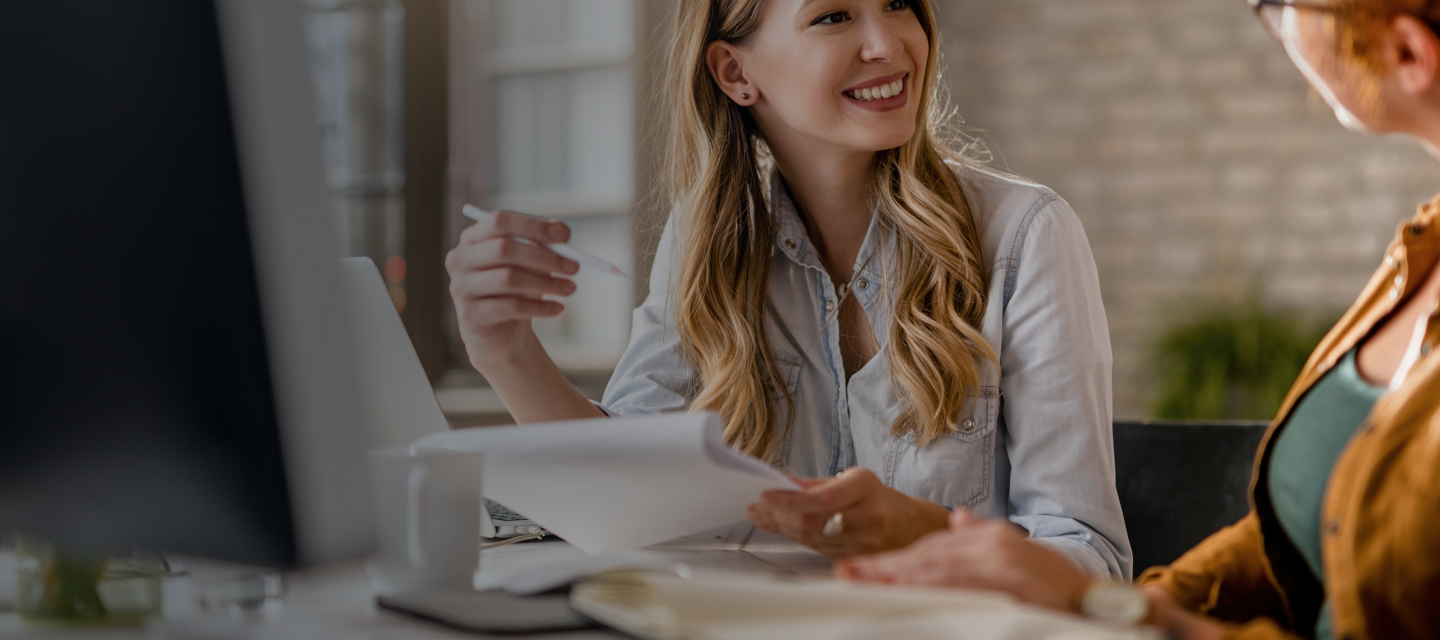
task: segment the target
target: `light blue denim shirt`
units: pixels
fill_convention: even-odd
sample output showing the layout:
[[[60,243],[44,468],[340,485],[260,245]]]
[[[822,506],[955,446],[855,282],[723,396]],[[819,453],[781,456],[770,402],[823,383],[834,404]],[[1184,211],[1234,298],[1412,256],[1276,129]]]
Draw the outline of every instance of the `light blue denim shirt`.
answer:
[[[851,290],[865,311],[880,349],[876,356],[846,381],[839,345],[836,290],[776,172],[771,174],[770,199],[779,227],[769,278],[768,338],[795,403],[794,420],[777,465],[791,475],[821,477],[856,465],[867,468],[896,490],[951,508],[966,508],[983,517],[1005,517],[1029,531],[1031,537],[1067,555],[1093,576],[1129,580],[1133,562],[1115,485],[1112,438],[1111,349],[1095,264],[1085,233],[1070,206],[1046,187],[956,165],[976,223],[990,276],[986,311],[980,329],[999,356],[999,368],[987,363],[982,369],[983,383],[949,433],[922,449],[911,437],[892,436],[891,425],[900,408],[889,371],[887,341],[891,310],[883,256],[893,243],[875,218],[860,251]],[[661,237],[646,301],[634,311],[631,341],[605,391],[602,408],[614,416],[687,409],[697,376],[679,349],[669,299],[677,239],[672,218]]]

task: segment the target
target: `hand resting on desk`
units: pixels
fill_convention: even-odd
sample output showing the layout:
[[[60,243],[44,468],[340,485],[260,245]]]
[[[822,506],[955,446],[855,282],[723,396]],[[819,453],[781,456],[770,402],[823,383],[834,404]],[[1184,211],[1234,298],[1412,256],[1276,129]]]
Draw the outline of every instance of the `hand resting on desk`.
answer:
[[[842,579],[920,586],[943,586],[1006,591],[1027,602],[1071,612],[1081,593],[1092,579],[1069,559],[1045,546],[1030,540],[1025,532],[1004,519],[986,520],[958,508],[950,517],[950,529],[931,533],[905,549],[839,561],[835,566],[835,574]]]
[[[847,580],[917,586],[966,588],[1008,592],[1025,602],[1072,613],[1078,612],[1079,598],[1093,580],[1066,557],[1042,544],[1030,540],[1025,532],[1005,520],[984,520],[964,510],[957,510],[949,517],[949,529],[930,533],[905,549],[840,560],[833,566],[836,577]],[[1215,622],[1184,610],[1163,590],[1152,587],[1145,589],[1151,612],[1145,622],[1163,627],[1174,637],[1186,640],[1208,640],[1221,638],[1225,629]]]
[[[946,527],[947,510],[934,503],[908,496],[885,485],[869,470],[855,466],[832,478],[820,479],[794,479],[806,487],[805,492],[772,490],[762,493],[760,501],[747,508],[747,515],[757,528],[784,535],[833,559],[896,549],[910,544],[926,534]],[[842,514],[843,530],[835,536],[824,536],[825,523],[836,513]]]

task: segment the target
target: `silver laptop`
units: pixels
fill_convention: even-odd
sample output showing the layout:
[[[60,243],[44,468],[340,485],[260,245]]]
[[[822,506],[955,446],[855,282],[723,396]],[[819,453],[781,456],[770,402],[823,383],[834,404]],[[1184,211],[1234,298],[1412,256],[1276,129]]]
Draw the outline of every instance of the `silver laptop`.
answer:
[[[450,428],[377,267],[368,257],[341,259],[341,276],[356,334],[356,357],[367,411],[377,418],[374,422],[376,432],[369,435],[373,446],[397,446],[408,445],[423,436]],[[481,536],[488,538],[504,538],[541,533],[542,529],[537,524],[499,504],[487,499],[485,509],[481,511]]]

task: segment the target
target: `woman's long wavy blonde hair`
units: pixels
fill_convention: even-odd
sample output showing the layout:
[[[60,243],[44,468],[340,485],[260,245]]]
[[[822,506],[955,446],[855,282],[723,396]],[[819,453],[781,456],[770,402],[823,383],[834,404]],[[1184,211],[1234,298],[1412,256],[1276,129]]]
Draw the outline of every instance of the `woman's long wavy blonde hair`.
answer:
[[[684,354],[699,373],[691,409],[715,411],[724,418],[726,440],[744,452],[773,461],[793,417],[794,403],[781,379],[766,333],[766,297],[776,220],[767,202],[763,166],[769,152],[753,118],[718,89],[707,68],[704,51],[716,39],[743,47],[758,28],[763,0],[681,0],[678,5],[666,87],[667,112],[674,115],[664,173],[671,202],[677,203],[674,224],[680,251],[671,283],[677,334]],[[893,319],[888,329],[889,368],[902,407],[891,428],[896,435],[914,434],[922,447],[951,429],[980,381],[981,361],[995,361],[994,351],[977,329],[986,305],[984,267],[976,226],[961,186],[948,162],[965,162],[940,142],[940,127],[945,118],[938,94],[939,47],[932,12],[926,0],[910,2],[930,41],[914,137],[900,147],[877,153],[871,187],[885,231],[894,236],[894,254],[884,256],[892,284]]]

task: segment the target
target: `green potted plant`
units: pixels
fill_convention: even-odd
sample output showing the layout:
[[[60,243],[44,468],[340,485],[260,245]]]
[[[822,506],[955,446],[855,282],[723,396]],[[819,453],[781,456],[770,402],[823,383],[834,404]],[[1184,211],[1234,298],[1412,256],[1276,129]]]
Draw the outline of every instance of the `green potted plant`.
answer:
[[[1264,308],[1255,298],[1240,303],[1213,303],[1166,329],[1152,347],[1152,364],[1158,375],[1159,387],[1153,415],[1161,419],[1269,419],[1275,415],[1289,388],[1323,334],[1294,314]]]
[[[38,538],[21,535],[15,539],[17,574],[15,609],[21,620],[29,626],[107,625],[136,624],[161,613],[161,581],[166,572],[164,561],[159,557],[136,554],[118,555],[61,547]]]

